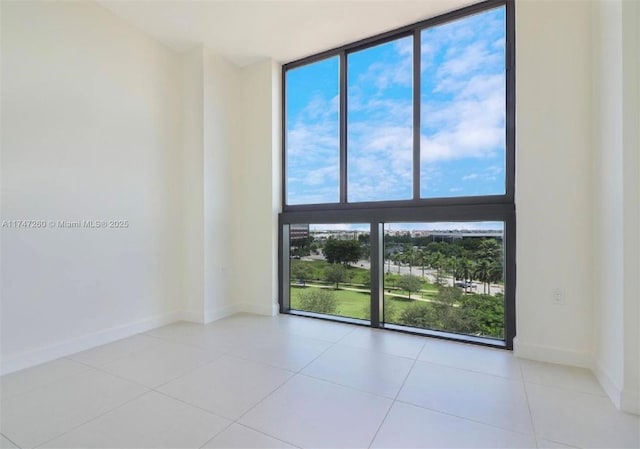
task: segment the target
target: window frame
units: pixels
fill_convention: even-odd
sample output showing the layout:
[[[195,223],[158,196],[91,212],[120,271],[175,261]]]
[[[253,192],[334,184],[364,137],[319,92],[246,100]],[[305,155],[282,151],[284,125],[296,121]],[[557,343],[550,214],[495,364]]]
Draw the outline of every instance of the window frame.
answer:
[[[288,63],[282,66],[282,169],[281,176],[282,212],[279,216],[279,301],[281,313],[289,313],[288,288],[288,225],[306,223],[370,223],[372,248],[371,299],[371,327],[385,327],[379,319],[383,301],[379,260],[373,263],[383,239],[383,222],[488,221],[504,221],[505,269],[505,343],[489,342],[474,337],[427,331],[409,330],[414,333],[429,334],[439,338],[447,338],[512,349],[515,333],[515,135],[515,0],[486,0],[460,9]],[[498,195],[428,198],[420,198],[420,160],[421,70],[421,31],[499,7],[505,7],[505,172],[505,194]],[[413,36],[413,198],[408,200],[394,200],[359,202],[347,202],[347,58],[349,54],[408,36]],[[287,102],[286,77],[287,71],[335,56],[339,58],[339,203],[287,204]],[[321,317],[336,321],[336,317]]]

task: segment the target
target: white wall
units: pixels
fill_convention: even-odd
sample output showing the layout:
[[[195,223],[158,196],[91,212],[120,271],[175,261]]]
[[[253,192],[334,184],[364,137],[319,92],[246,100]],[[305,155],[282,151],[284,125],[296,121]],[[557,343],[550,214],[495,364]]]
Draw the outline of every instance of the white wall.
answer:
[[[638,275],[640,263],[639,220],[640,194],[638,169],[640,148],[638,126],[640,114],[638,61],[640,50],[638,39],[639,9],[637,2],[599,2],[594,4],[593,15],[594,34],[593,57],[594,89],[593,126],[594,146],[593,182],[594,190],[594,254],[596,281],[594,300],[597,319],[595,346],[595,369],[597,376],[616,405],[625,410],[640,413],[640,367],[638,353],[640,342],[638,314],[640,285]]]
[[[271,149],[278,144],[279,70],[271,61],[241,70],[202,45],[180,55],[147,38],[95,3],[29,3],[2,4],[2,205],[2,219],[126,219],[132,224],[125,230],[48,229],[44,230],[2,230],[2,371],[7,372],[122,337],[181,318],[203,324],[243,309],[271,314],[277,294],[277,216],[279,197],[279,154]],[[242,274],[239,296],[233,296],[234,249],[241,251],[237,272]],[[260,307],[264,297],[269,305]]]
[[[594,96],[593,121],[594,149],[594,257],[599,275],[595,279],[594,297],[597,317],[595,346],[597,371],[602,383],[608,391],[621,390],[623,382],[624,315],[623,300],[623,261],[620,256],[623,251],[623,212],[622,103],[623,99],[622,80],[622,4],[618,2],[602,2],[594,5]]]
[[[239,150],[240,126],[246,120],[239,113],[239,98],[240,94],[239,69],[210,50],[205,50],[204,57],[204,207],[204,301],[205,323],[233,313],[238,310],[232,296],[231,284],[232,270],[232,237],[236,231],[232,225],[232,210],[238,206],[233,196],[232,187],[232,159]]]
[[[517,338],[514,349],[517,355],[543,360],[590,367],[593,341],[592,294],[592,242],[590,129],[591,65],[590,6],[588,2],[555,2],[524,1],[516,3],[516,136],[517,280],[516,306],[517,310]],[[552,293],[557,287],[564,292],[564,304],[553,303]]]
[[[280,183],[281,179],[280,108],[281,96],[280,89],[281,83],[280,66],[271,61],[264,61],[242,69],[241,74],[242,93],[240,97],[241,113],[240,146],[234,157],[232,186],[234,203],[232,229],[234,264],[233,290],[236,295],[234,299],[242,310],[264,314],[273,314],[277,312],[278,280],[278,238],[277,215],[281,208]]]
[[[1,342],[2,370],[6,372],[174,320],[180,305],[180,272],[182,264],[181,243],[181,57],[136,31],[115,16],[91,2],[2,2],[2,94],[2,220],[35,219],[53,220],[116,219],[129,220],[128,229],[2,229],[2,305]]]
[[[624,356],[625,362],[623,387],[620,406],[624,410],[640,414],[640,233],[640,29],[640,3],[628,0],[623,3],[622,16],[623,44],[623,136],[624,154],[623,159],[624,223],[624,301],[625,305],[624,328]]]
[[[639,48],[640,46],[640,32],[637,27],[640,27],[640,8],[636,3],[635,7],[636,11],[636,32],[636,42]],[[638,345],[636,355],[638,377],[640,378],[640,338],[638,338]],[[640,58],[636,52],[636,73],[640,79]],[[636,191],[640,192],[640,160],[638,160],[637,170],[639,174],[637,180],[638,187]],[[637,99],[637,106],[640,110],[640,86],[637,85],[636,97]],[[638,398],[635,405],[640,409],[640,385],[637,390],[638,394]],[[640,130],[640,111],[637,117],[637,130]],[[638,323],[640,323],[640,307],[637,308],[637,315]],[[638,246],[636,249],[636,253],[640,256],[640,241],[638,241]],[[640,264],[638,264],[638,270],[636,273],[637,278],[640,279]],[[639,221],[636,232],[640,235],[640,221]],[[639,79],[637,83],[640,83]]]
[[[196,322],[204,322],[204,307],[203,303],[204,293],[204,172],[203,168],[204,154],[204,53],[203,47],[198,47],[182,55],[183,83],[183,134],[182,138],[183,152],[183,170],[182,174],[183,190],[183,233],[182,237],[184,244],[182,258],[183,256],[183,319]]]
[[[640,281],[640,172],[638,60],[640,56],[638,3],[633,1],[557,2],[520,1],[516,4],[517,62],[517,160],[516,199],[518,223],[517,255],[517,331],[516,354],[525,357],[592,368],[614,403],[623,410],[640,413],[639,301]],[[552,304],[551,290],[561,288],[566,296],[563,304]]]
[[[184,223],[184,320],[206,323],[237,311],[230,288],[232,271],[231,218],[233,199],[231,186],[232,182],[232,158],[239,144],[239,69],[210,50],[199,46],[183,55],[184,110],[185,131],[183,140],[184,148],[184,163],[183,180],[185,188],[184,202],[185,206]]]

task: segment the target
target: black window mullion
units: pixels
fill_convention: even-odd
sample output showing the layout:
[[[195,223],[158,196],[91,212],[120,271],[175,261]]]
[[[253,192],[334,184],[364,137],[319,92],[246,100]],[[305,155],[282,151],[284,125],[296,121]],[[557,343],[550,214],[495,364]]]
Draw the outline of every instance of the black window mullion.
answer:
[[[342,205],[347,203],[347,57],[344,51],[340,53],[339,74],[339,135],[340,157],[339,179],[340,189],[339,201]]]
[[[420,112],[420,103],[421,63],[421,44],[420,40],[421,30],[415,29],[413,37],[413,200],[420,200]]]
[[[287,125],[286,127],[287,120],[286,96],[287,86],[287,71],[285,66],[283,66],[281,76],[281,103],[282,107],[281,122],[282,144],[282,150],[281,173],[282,178],[281,187],[281,202],[284,210],[287,206],[287,192],[288,188],[287,163],[288,156],[287,155],[287,147],[288,143],[287,138]]]
[[[505,174],[506,186],[506,196],[511,203],[515,198],[515,100],[516,91],[515,86],[515,9],[514,2],[508,1],[505,3],[506,13],[506,43],[505,47],[506,95],[506,170]]]
[[[279,304],[281,313],[285,313],[289,311],[290,307],[290,293],[289,289],[290,281],[290,262],[289,258],[290,250],[290,224],[286,223],[282,223],[282,216],[279,220],[280,224],[279,243],[280,243],[279,260],[280,281],[279,290],[280,299]]]
[[[372,222],[370,228],[370,243],[371,247],[370,254],[370,268],[371,284],[370,319],[371,327],[376,328],[380,327],[383,320],[383,281],[382,268],[384,256],[383,245],[383,234],[382,223],[378,222]]]

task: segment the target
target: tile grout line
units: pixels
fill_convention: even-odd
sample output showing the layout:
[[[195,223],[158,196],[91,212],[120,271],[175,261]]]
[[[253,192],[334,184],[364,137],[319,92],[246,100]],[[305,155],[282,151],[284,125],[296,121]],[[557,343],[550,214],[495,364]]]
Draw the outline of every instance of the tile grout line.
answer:
[[[427,349],[427,342],[423,342],[421,348],[416,357],[412,358],[413,362],[394,398],[377,394],[350,386],[305,374],[304,370],[333,348],[343,345],[346,338],[356,332],[359,328],[355,327],[350,330],[333,342],[286,332],[282,334],[290,338],[298,336],[324,342],[328,346],[300,369],[295,371],[235,354],[234,350],[216,351],[220,353],[213,359],[188,369],[184,374],[153,387],[149,387],[105,370],[102,366],[96,366],[65,356],[58,358],[72,362],[85,367],[142,387],[145,391],[126,401],[38,445],[40,447],[73,431],[125,406],[152,391],[210,414],[231,421],[226,426],[205,442],[203,447],[234,424],[241,426],[287,444],[293,444],[245,424],[240,423],[240,420],[292,380],[298,376],[315,379],[363,393],[386,399],[391,399],[391,403],[368,446],[371,447],[395,404],[407,404],[422,409],[472,422],[504,431],[522,435],[531,436],[531,434],[504,428],[484,422],[411,403],[398,399],[400,394],[417,363],[422,362],[434,365],[467,372],[494,377],[509,381],[520,381],[524,388],[530,420],[536,445],[539,446],[537,433],[535,427],[527,385],[533,386],[538,385],[549,388],[575,393],[580,393],[595,397],[606,397],[597,394],[556,385],[536,382],[528,382],[524,380],[524,369],[519,360],[515,359],[522,379],[516,379],[493,374],[419,359]],[[272,367],[292,374],[281,384],[234,420],[215,413],[157,390],[167,384],[190,374],[198,370],[215,363],[225,356],[245,360],[262,365]],[[206,352],[207,348],[164,339],[164,338],[140,333],[135,334],[155,339],[162,342]],[[141,352],[135,351],[128,355],[109,361],[110,363]],[[19,447],[14,441],[2,434],[8,441]],[[73,375],[63,379],[72,379]],[[346,345],[357,349],[356,346]]]
[[[334,342],[324,340],[314,339],[329,344],[322,352],[298,371],[291,370],[231,354],[231,350],[223,351],[214,359],[194,367],[183,374],[154,387],[150,387],[108,371],[102,366],[95,366],[83,361],[72,359],[72,356],[81,352],[60,357],[54,360],[65,360],[80,365],[93,371],[111,376],[115,378],[143,388],[143,392],[110,409],[59,434],[34,446],[40,447],[104,416],[134,401],[151,392],[157,393],[208,413],[230,421],[228,425],[203,444],[206,444],[234,423],[242,424],[238,422],[241,418],[291,380],[301,371],[356,329],[352,329]],[[212,364],[225,355],[235,357],[286,371],[293,374],[280,385],[268,394],[260,401],[245,412],[237,420],[232,420],[159,391],[157,389],[208,365]],[[120,341],[135,336],[142,336],[152,338],[160,342],[171,344],[206,352],[206,348],[198,346],[170,340],[160,337],[143,333],[139,333],[116,341]],[[107,364],[115,362],[148,349],[146,348],[109,361]],[[17,443],[2,434],[6,439],[16,446],[20,447]],[[36,387],[19,394],[25,394],[40,388]],[[115,342],[110,342],[90,349],[98,348]],[[292,444],[269,435],[268,436],[288,444]],[[245,426],[251,429],[264,434],[264,432]],[[90,372],[78,374],[89,376]],[[60,380],[68,380],[73,375]],[[40,386],[43,387],[50,386],[51,384]]]
[[[109,410],[54,437],[37,445],[39,447],[65,435],[108,414],[134,401],[151,392],[154,392],[170,399],[174,400],[212,415],[230,421],[229,424],[222,429],[205,442],[203,446],[225,430],[233,424],[238,422],[239,419],[250,410],[248,410],[236,420],[231,419],[221,415],[219,415],[208,410],[169,395],[157,389],[169,383],[179,379],[201,368],[214,363],[221,357],[225,355],[231,355],[227,352],[223,352],[215,359],[193,368],[182,375],[171,379],[159,385],[152,387],[144,385],[105,370],[101,367],[92,366],[80,361],[73,361],[93,370],[106,374],[138,386],[144,388],[146,391]],[[277,368],[293,373],[289,378],[274,390],[267,395],[263,400],[285,384],[298,373],[278,367]],[[274,366],[247,359],[242,359],[272,367]],[[193,348],[193,346],[184,344],[176,343],[184,346]],[[14,445],[19,446],[11,440],[10,440]],[[157,338],[165,342],[168,342],[160,338]],[[331,347],[330,345],[325,351]],[[277,439],[279,438],[271,437]]]
[[[518,381],[523,381],[523,378],[516,378],[489,373],[484,371],[480,371],[472,369],[455,366],[436,362],[428,360],[420,360],[419,358],[415,360],[420,362],[434,365],[447,368],[460,370],[462,371],[494,377],[502,379]],[[430,338],[429,336],[424,338]]]
[[[152,340],[154,345],[159,343],[160,339],[154,336],[147,335],[143,333],[138,333],[130,336],[126,337],[107,343],[100,345],[84,350],[80,351],[61,357],[72,362],[81,363],[85,365],[92,366],[87,362],[73,358],[73,357],[83,353],[88,352],[102,348],[111,345],[118,343],[125,342],[123,341],[137,337],[149,338],[147,339]],[[122,359],[146,350],[150,348],[146,347],[140,348],[142,349],[135,350],[128,354],[120,356],[106,362],[105,364],[112,363]],[[167,343],[164,339],[160,341]]]
[[[3,433],[0,433],[0,435],[12,444],[17,448],[20,449],[20,446],[18,444]]]
[[[440,410],[427,407],[419,405],[409,402],[401,400],[396,400],[395,403],[403,404],[406,405],[424,410],[435,413],[455,418],[471,422],[494,429],[523,436],[535,437],[534,433],[525,433],[520,431],[509,429],[492,424],[467,417],[454,414]]]
[[[277,366],[277,368],[294,373],[277,387],[270,392],[264,397],[244,412],[228,426],[225,429],[213,436],[203,444],[202,448],[221,433],[232,425],[237,424],[258,432],[264,435],[293,446],[297,447],[295,444],[270,435],[262,431],[240,422],[241,419],[257,407],[297,376],[300,375],[306,377],[301,373],[304,369],[328,351],[340,341],[353,331],[348,332],[335,342],[326,342],[330,344],[322,352],[297,371],[287,370]],[[254,361],[249,359],[238,357],[244,360]],[[263,363],[264,365],[273,366],[268,364]]]
[[[397,396],[393,403],[399,403],[408,405],[444,415],[476,423],[482,425],[508,432],[526,436],[533,436],[530,434],[521,432],[480,421],[467,417],[458,415],[440,410],[427,407],[398,399]],[[455,369],[476,374],[482,374],[507,381],[513,381],[522,383],[524,389],[524,383],[522,369],[519,360],[515,359],[513,360],[517,363],[521,378],[519,379],[515,379],[477,371],[429,362],[419,359],[422,354],[427,347],[426,341],[425,345],[416,359],[416,362],[420,362],[448,368]],[[534,430],[533,437],[536,441],[537,446],[537,439],[535,433],[535,429],[532,424],[532,430]],[[527,399],[527,407],[529,407],[528,398]]]
[[[218,433],[214,436],[205,442],[199,449],[203,449],[207,444],[213,440],[222,433],[231,427],[231,426],[236,425],[240,426],[269,438],[279,441],[295,448],[301,449],[300,447],[290,442],[283,440],[282,439],[266,433],[258,429],[256,429],[245,424],[240,423],[236,421],[234,421],[222,431]]]
[[[138,399],[151,391],[147,389],[147,390],[126,401],[119,405],[96,416],[82,423],[77,425],[62,433],[41,443],[34,446],[34,448],[39,448],[46,444],[67,434],[102,417]]]
[[[158,391],[157,389],[171,382],[183,377],[192,372],[207,365],[211,364],[227,353],[222,353],[214,359],[191,369],[179,376],[156,386],[150,387],[108,371],[101,366],[96,366],[90,365],[84,362],[65,358],[101,373],[105,374],[145,389],[145,391],[138,395],[113,408],[108,410],[103,413],[68,430],[63,433],[52,438],[37,445],[36,448],[40,447],[75,430],[100,418],[134,401],[151,392],[155,392],[171,399],[176,400],[192,407],[197,408],[215,416],[228,419],[192,404],[187,403],[178,399]],[[194,348],[194,346],[178,343],[175,344],[187,347]],[[166,343],[176,343],[171,342],[158,338]],[[130,354],[122,358],[128,357],[134,354]],[[117,360],[114,360],[107,363],[111,363]],[[228,427],[227,425],[221,432]]]
[[[518,364],[522,378],[523,389],[525,393],[526,403],[527,401],[527,409],[529,413],[529,416],[534,436],[536,447],[539,448],[538,437],[535,425],[533,418],[533,413],[532,413],[530,401],[525,379],[524,372],[522,365],[518,360]]]
[[[525,384],[558,390],[570,393],[578,394],[582,394],[597,398],[603,398],[608,399],[607,393],[599,394],[576,389],[564,386],[554,385],[549,383],[545,383],[535,382],[523,380]]]
[[[244,424],[237,422],[233,423],[248,429],[256,432],[267,437],[280,441],[284,443],[300,449],[300,447],[290,442],[283,440],[282,439],[266,433],[260,430],[251,427],[245,424]]]
[[[374,442],[377,436],[385,422],[397,400],[398,397],[411,373],[413,370],[418,359],[424,350],[426,343],[425,341],[422,347],[413,362],[411,367],[408,371],[403,381],[391,403],[389,407],[367,447],[370,448]]]
[[[244,412],[237,418],[232,421],[227,428],[234,424],[242,425],[251,429],[257,431],[280,441],[294,445],[278,438],[253,428],[245,424],[240,423],[240,420],[246,415],[284,386],[297,376],[297,372],[292,375],[283,382],[255,404],[249,408]],[[222,431],[215,435],[206,442],[200,447],[203,447],[210,441],[220,434]]]
[[[123,376],[119,374],[108,371],[102,367],[98,367],[90,365],[84,365],[102,373],[132,384],[146,389],[152,391],[169,383],[179,379],[196,370],[210,364],[215,362],[219,358],[227,354],[221,354],[215,359],[211,360],[192,368],[186,372],[178,376],[160,384],[152,386],[149,386]]]

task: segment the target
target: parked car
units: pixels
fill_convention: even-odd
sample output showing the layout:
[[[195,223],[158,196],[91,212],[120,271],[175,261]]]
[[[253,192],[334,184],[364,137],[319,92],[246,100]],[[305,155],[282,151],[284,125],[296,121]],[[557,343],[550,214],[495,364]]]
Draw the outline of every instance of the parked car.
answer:
[[[457,287],[464,288],[470,288],[474,289],[477,287],[476,284],[473,283],[469,281],[458,281],[453,284]]]

